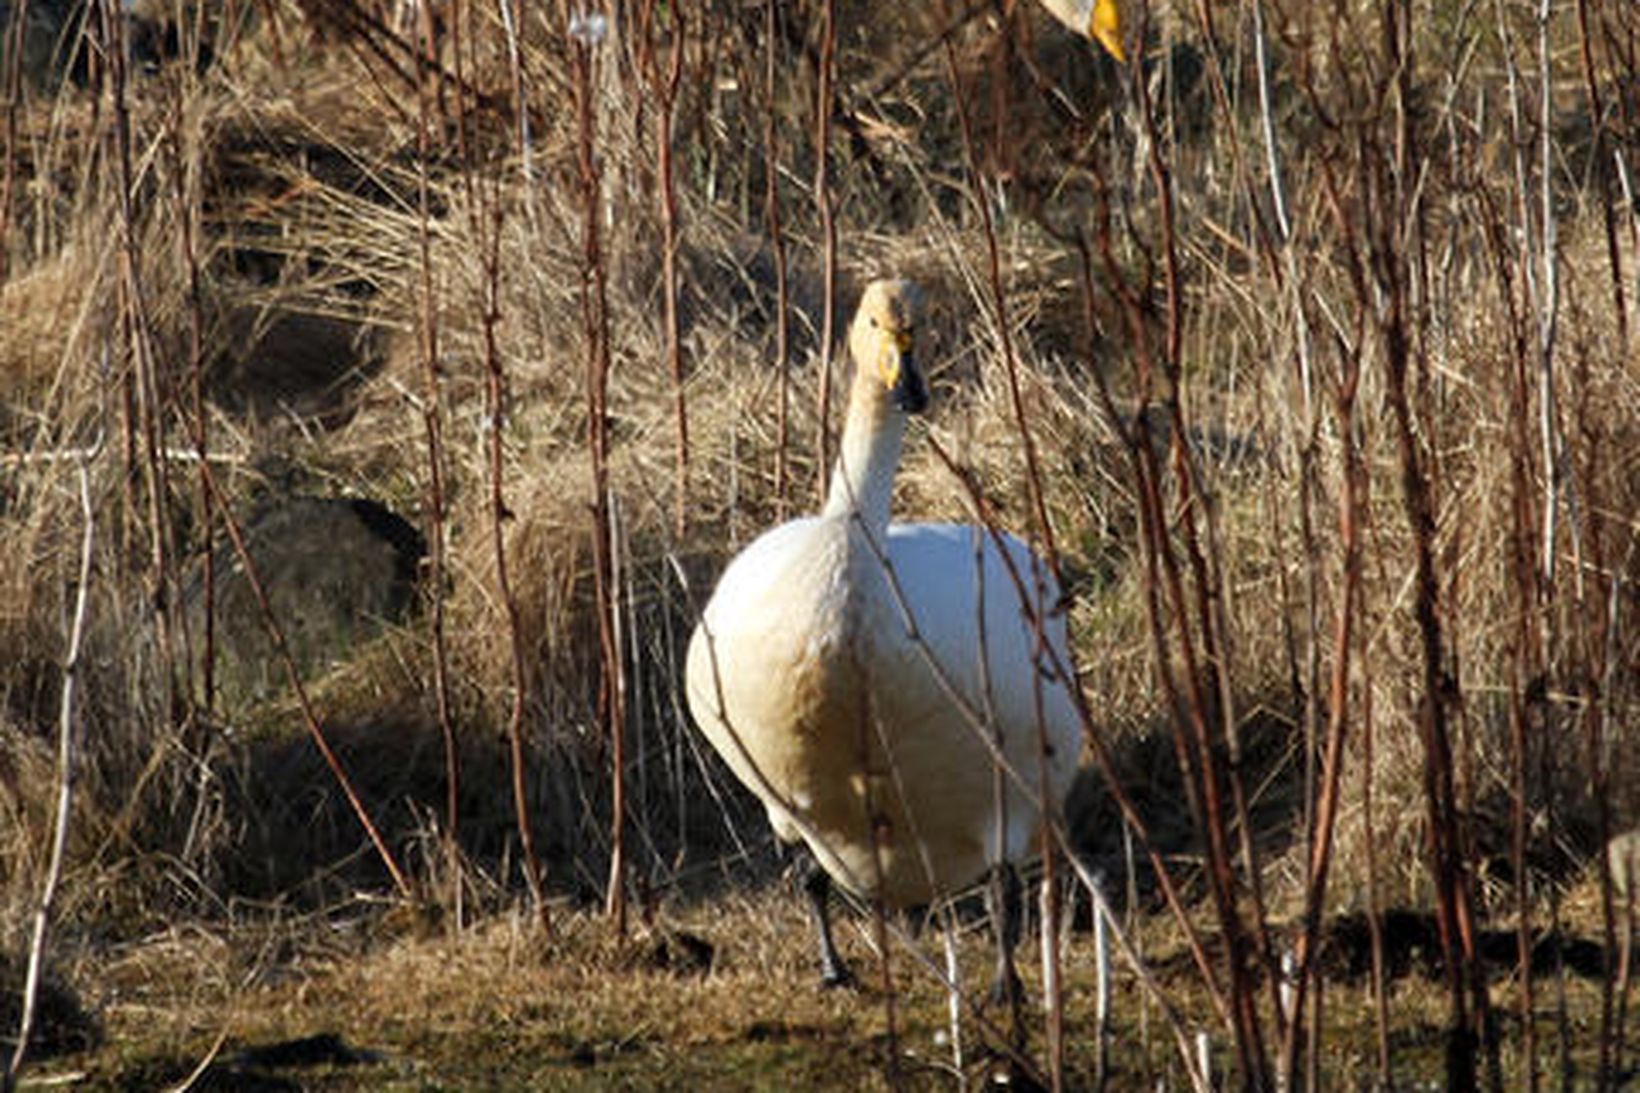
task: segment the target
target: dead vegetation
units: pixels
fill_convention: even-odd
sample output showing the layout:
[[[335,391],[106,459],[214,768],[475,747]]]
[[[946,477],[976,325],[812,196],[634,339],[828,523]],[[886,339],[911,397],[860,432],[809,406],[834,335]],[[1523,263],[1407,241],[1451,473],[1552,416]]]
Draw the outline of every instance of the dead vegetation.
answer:
[[[776,519],[814,506],[843,364],[820,365],[860,282],[891,271],[925,284],[936,411],[908,447],[899,512],[997,521],[1059,551],[1098,757],[1067,810],[1071,836],[1144,946],[1118,977],[1122,1036],[1109,1077],[1192,1081],[1164,1017],[1206,1031],[1236,1083],[1391,1084],[1419,1076],[1518,1082],[1565,1065],[1604,1084],[1624,1072],[1627,995],[1614,959],[1626,918],[1597,865],[1603,840],[1635,824],[1640,377],[1635,350],[1637,10],[1622,2],[1128,4],[1131,70],[1120,70],[1027,4],[381,5],[316,1],[176,8],[151,58],[112,3],[83,21],[95,59],[27,73],[6,45],[0,247],[0,968],[22,967],[53,840],[58,726],[84,524],[75,475],[87,471],[95,517],[66,862],[51,917],[49,969],[105,1027],[105,1045],[69,1062],[108,1088],[180,1082],[201,1058],[255,1070],[241,1047],[329,1031],[361,1002],[348,1039],[401,1061],[336,1084],[809,1084],[937,1080],[885,1062],[896,1048],[949,1062],[935,933],[900,937],[892,953],[902,1027],[884,1027],[881,996],[811,998],[795,907],[759,888],[777,873],[761,818],[686,723],[678,693],[681,649],[723,559]],[[311,497],[381,501],[426,537],[416,611],[335,655],[256,666],[275,685],[251,702],[234,696],[212,612],[243,527],[269,501]],[[1339,915],[1374,956],[1402,909],[1434,924],[1433,982],[1334,979]],[[1075,1088],[1098,1077],[1089,1000],[1073,991],[1065,1069],[1033,1038],[1028,1061]],[[639,966],[671,930],[708,940],[718,954],[705,981]],[[1568,981],[1564,962],[1508,978],[1565,929],[1599,945],[1602,975]],[[70,1003],[33,1050],[83,1048]],[[630,898],[633,942],[612,941],[595,908]],[[482,1069],[492,1053],[538,1053],[559,1070]],[[1273,986],[1287,955],[1305,989],[1295,1016]],[[823,72],[833,90],[821,169],[815,103]],[[1086,992],[1090,941],[1076,937],[1066,974]],[[1003,1042],[970,1012],[960,1043]],[[675,281],[662,262],[674,192]],[[492,990],[452,996],[458,967]],[[1515,949],[1477,946],[1483,930],[1512,932]],[[1445,1028],[1444,1058],[1411,1046]]]

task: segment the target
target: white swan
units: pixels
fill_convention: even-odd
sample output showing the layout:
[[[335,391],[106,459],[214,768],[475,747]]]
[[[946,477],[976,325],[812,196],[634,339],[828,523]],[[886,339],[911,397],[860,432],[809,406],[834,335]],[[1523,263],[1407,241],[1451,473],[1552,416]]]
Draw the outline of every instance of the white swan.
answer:
[[[1036,639],[1019,591],[1042,604],[1043,635],[1060,670],[1071,665],[1057,586],[1025,543],[978,527],[936,523],[889,524],[890,503],[908,415],[926,406],[926,387],[912,353],[919,293],[908,281],[876,281],[863,294],[848,340],[856,374],[828,499],[820,515],[789,521],[763,534],[730,562],[704,612],[687,652],[686,691],[693,719],[739,778],[760,797],[781,842],[808,848],[824,871],[809,868],[803,878],[820,943],[823,980],[831,985],[848,977],[832,942],[826,908],[830,877],[860,897],[899,907],[921,905],[992,874],[992,914],[999,942],[998,986],[1015,990],[1010,953],[1018,932],[1018,880],[1010,864],[1031,857],[1039,828],[1038,789],[1045,768],[1048,809],[1057,811],[1077,766],[1081,724],[1061,674],[1033,655]],[[997,768],[978,722],[998,738],[1014,774],[1005,777],[999,816]]]
[[[1043,6],[1062,23],[1077,33],[1096,41],[1120,63],[1127,62],[1123,44],[1118,0],[1042,0]]]

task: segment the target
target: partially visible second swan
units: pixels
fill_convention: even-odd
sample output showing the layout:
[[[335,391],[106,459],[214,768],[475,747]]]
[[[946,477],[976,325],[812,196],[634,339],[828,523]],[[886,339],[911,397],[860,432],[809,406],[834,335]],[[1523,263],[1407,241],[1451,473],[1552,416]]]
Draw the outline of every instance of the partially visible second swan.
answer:
[[[1123,43],[1118,0],[1042,0],[1043,6],[1061,22],[1074,31],[1099,43],[1118,62],[1125,63],[1126,57]]]

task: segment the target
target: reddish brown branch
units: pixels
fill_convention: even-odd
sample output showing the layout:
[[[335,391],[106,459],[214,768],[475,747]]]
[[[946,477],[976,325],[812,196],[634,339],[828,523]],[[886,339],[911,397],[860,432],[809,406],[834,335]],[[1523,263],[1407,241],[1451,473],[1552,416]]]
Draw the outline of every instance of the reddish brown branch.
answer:
[[[612,528],[610,510],[608,383],[610,369],[608,275],[600,229],[602,183],[596,147],[594,87],[595,51],[599,46],[570,30],[573,87],[577,121],[577,167],[582,199],[582,281],[580,295],[585,346],[588,409],[587,435],[592,471],[590,510],[593,524],[594,588],[603,669],[599,703],[611,748],[611,853],[605,912],[613,919],[617,936],[624,938],[628,929],[625,890],[625,731],[623,664],[617,637]]]
[[[1296,1088],[1300,1035],[1307,996],[1314,973],[1311,965],[1324,912],[1344,760],[1344,749],[1349,721],[1349,681],[1354,632],[1362,581],[1362,547],[1360,528],[1366,473],[1357,441],[1356,404],[1360,373],[1360,337],[1339,347],[1342,372],[1334,402],[1334,420],[1342,451],[1338,522],[1343,584],[1334,625],[1325,748],[1310,848],[1302,928],[1295,950],[1297,968],[1292,1011],[1284,1033],[1282,1072],[1284,1088]]]
[[[773,256],[776,282],[775,359],[778,386],[777,439],[775,473],[776,516],[784,520],[789,497],[789,475],[788,462],[790,446],[789,297],[786,245],[782,225],[779,189],[780,166],[776,104],[777,90],[778,29],[776,0],[765,0],[764,163],[765,185],[764,214]]]
[[[837,236],[831,180],[830,140],[833,92],[834,58],[836,39],[836,0],[823,0],[822,12],[823,26],[819,53],[815,112],[815,158],[814,197],[820,218],[822,242],[823,292],[819,369],[818,420],[818,496],[824,499],[830,468],[830,440],[829,421],[831,394],[833,341],[836,335],[836,258]]]
[[[1115,804],[1140,844],[1154,872],[1163,895],[1180,928],[1217,1013],[1228,1021],[1229,1007],[1213,973],[1211,961],[1190,918],[1164,859],[1154,847],[1142,815],[1118,775],[1115,763],[1104,738],[1095,725],[1071,666],[1050,663],[1050,675],[1063,680],[1076,706],[1084,735]],[[970,472],[958,464],[933,437],[927,438],[934,455],[960,483],[983,528],[993,537],[1006,572],[1028,615],[1034,615],[1039,604],[1031,595],[1024,577],[1015,568],[1011,553],[1003,548],[995,512]],[[1040,623],[1033,617],[1032,626]]]
[[[303,683],[283,630],[273,610],[253,558],[249,551],[240,528],[207,461],[201,461],[201,473],[222,518],[224,528],[253,595],[263,624],[292,692],[296,698],[308,732],[402,898],[414,899],[414,891],[372,818],[326,736],[322,722]]]
[[[0,55],[5,61],[4,71],[0,73],[5,98],[3,175],[0,179],[0,286],[8,280],[12,213],[17,170],[19,128],[18,124],[22,106],[24,52],[30,0],[16,0],[10,5]]]
[[[679,244],[678,207],[672,145],[678,95],[683,70],[686,30],[680,0],[674,0],[666,5],[673,22],[671,43],[664,67],[657,57],[655,0],[645,0],[640,17],[641,31],[640,64],[659,106],[656,119],[656,148],[659,176],[658,183],[663,232],[663,298],[668,362],[673,386],[675,434],[675,534],[682,536],[687,524],[689,440],[680,329],[677,255]]]
[[[452,909],[459,924],[461,903],[461,873],[459,843],[459,810],[461,769],[459,745],[451,707],[446,632],[446,458],[443,433],[441,364],[439,358],[438,306],[433,287],[429,163],[432,153],[427,79],[417,79],[417,219],[420,310],[418,329],[424,390],[422,409],[427,473],[426,492],[429,549],[428,592],[431,604],[431,628],[435,711],[444,749],[446,794],[443,840],[454,896]],[[429,53],[433,48],[431,41],[426,42]]]
[[[1145,79],[1132,80],[1140,123],[1148,138],[1148,166],[1156,196],[1165,303],[1162,345],[1156,353],[1142,303],[1109,252],[1109,226],[1101,225],[1101,251],[1130,331],[1140,402],[1134,414],[1130,455],[1136,456],[1148,607],[1154,646],[1177,725],[1176,748],[1194,761],[1185,771],[1197,779],[1199,818],[1208,849],[1208,876],[1226,945],[1237,1064],[1245,1084],[1266,1088],[1272,1083],[1255,996],[1257,984],[1248,959],[1263,965],[1279,1026],[1281,1015],[1259,873],[1244,792],[1236,765],[1240,758],[1233,712],[1228,633],[1216,560],[1201,538],[1201,522],[1211,527],[1210,503],[1188,448],[1189,431],[1181,403],[1181,352],[1184,311],[1172,177]],[[1149,399],[1159,382],[1162,407],[1168,422],[1173,486],[1179,492],[1172,520],[1163,499],[1158,440],[1152,434]],[[1239,849],[1253,910],[1253,929],[1243,919],[1228,826],[1232,815],[1241,841]],[[1177,530],[1191,576],[1188,591],[1172,537]],[[1159,607],[1164,595],[1173,639]],[[1175,655],[1181,666],[1176,678],[1169,667]]]

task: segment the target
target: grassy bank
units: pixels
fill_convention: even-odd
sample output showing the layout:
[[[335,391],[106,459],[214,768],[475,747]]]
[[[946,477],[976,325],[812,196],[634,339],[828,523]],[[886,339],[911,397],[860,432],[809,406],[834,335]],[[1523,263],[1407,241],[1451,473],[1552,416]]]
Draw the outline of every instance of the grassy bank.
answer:
[[[1034,7],[620,4],[591,24],[556,6],[399,7],[316,0],[90,18],[35,3],[17,42],[89,40],[78,61],[8,66],[0,253],[0,947],[16,997],[52,855],[64,726],[76,771],[45,962],[73,1035],[24,1074],[83,1073],[106,1088],[179,1082],[214,1050],[221,1083],[247,1047],[329,1032],[376,1057],[301,1071],[304,1086],[937,1084],[950,1055],[940,929],[895,935],[889,989],[812,993],[807,943],[758,810],[688,724],[678,691],[683,644],[723,562],[769,524],[816,507],[848,368],[834,344],[863,282],[893,272],[923,283],[933,412],[909,437],[896,510],[905,517],[995,521],[1058,556],[1089,715],[1087,773],[1066,808],[1066,841],[1103,881],[1132,955],[1117,954],[1114,1081],[1185,1087],[1197,1030],[1208,1033],[1217,1073],[1250,1084],[1316,1058],[1328,1087],[1461,1074],[1470,1031],[1481,1074],[1619,1073],[1621,907],[1597,862],[1604,840],[1634,824],[1640,396],[1635,351],[1637,18],[1630,6],[1443,3],[1138,5],[1125,12],[1134,66],[1121,68]],[[1093,1076],[1092,934],[1078,928],[1065,951],[1067,1085]],[[1296,1024],[1273,984],[1287,953],[1305,990]],[[1400,969],[1392,924],[1416,922],[1422,953]],[[1047,1022],[1035,1016],[1024,1057],[1048,1073]],[[966,1018],[967,1062],[998,1037]]]

